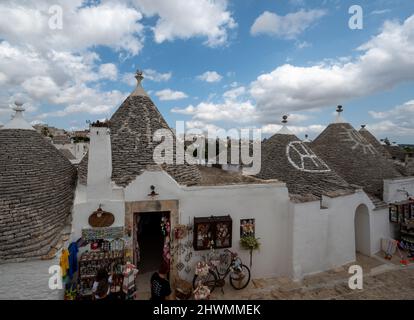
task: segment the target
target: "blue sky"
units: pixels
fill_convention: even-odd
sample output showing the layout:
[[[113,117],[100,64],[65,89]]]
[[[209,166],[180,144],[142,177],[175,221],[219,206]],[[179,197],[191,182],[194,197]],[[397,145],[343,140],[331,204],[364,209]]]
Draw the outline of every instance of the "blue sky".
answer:
[[[143,85],[170,125],[174,128],[176,120],[185,120],[189,128],[205,129],[211,127],[233,128],[250,127],[262,128],[265,136],[277,131],[283,114],[290,114],[290,127],[300,138],[307,134],[314,138],[332,120],[336,104],[344,105],[344,117],[357,128],[363,123],[380,138],[386,137],[401,143],[414,143],[414,2],[401,0],[359,1],[312,1],[308,0],[266,1],[243,0],[239,1],[177,0],[74,1],[70,4],[60,1],[41,0],[36,3],[5,1],[0,4],[0,105],[0,122],[7,122],[11,114],[9,106],[16,98],[26,102],[26,117],[30,120],[68,129],[84,128],[87,120],[109,118],[134,86],[133,74],[137,68],[143,69],[146,76]],[[349,9],[355,3],[363,8],[363,30],[352,30],[348,27]],[[60,4],[63,20],[62,29],[50,29],[50,6]]]

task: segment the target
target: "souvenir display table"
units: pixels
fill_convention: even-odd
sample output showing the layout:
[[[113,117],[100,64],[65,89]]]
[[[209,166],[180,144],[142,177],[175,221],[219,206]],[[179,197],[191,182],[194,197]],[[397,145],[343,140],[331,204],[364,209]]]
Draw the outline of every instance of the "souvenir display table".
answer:
[[[407,252],[407,257],[412,259],[414,256],[414,199],[410,199],[390,204],[389,213],[390,222],[398,224],[399,228],[399,247]]]
[[[119,286],[118,280],[122,274],[122,266],[124,262],[124,250],[119,250],[117,251],[88,251],[82,254],[79,260],[79,294],[84,297],[92,295],[92,287],[98,271],[99,269],[104,268],[111,274],[113,274],[113,283],[111,288],[111,292],[116,293]]]

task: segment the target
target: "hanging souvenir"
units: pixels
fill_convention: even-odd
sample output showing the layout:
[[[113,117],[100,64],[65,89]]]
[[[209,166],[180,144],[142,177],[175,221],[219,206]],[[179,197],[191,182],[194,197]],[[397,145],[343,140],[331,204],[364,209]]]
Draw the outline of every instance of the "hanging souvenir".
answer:
[[[169,262],[171,258],[170,250],[169,245],[165,244],[163,250],[163,257],[165,261],[169,263]]]
[[[178,224],[180,225],[176,225],[174,229],[174,235],[175,239],[179,240],[184,238],[186,235],[187,231],[187,227],[186,225],[182,225]]]
[[[177,262],[176,268],[179,272],[186,266],[181,262],[179,262],[178,264]]]
[[[170,232],[170,222],[166,215],[161,218],[161,231],[163,236],[167,236]]]

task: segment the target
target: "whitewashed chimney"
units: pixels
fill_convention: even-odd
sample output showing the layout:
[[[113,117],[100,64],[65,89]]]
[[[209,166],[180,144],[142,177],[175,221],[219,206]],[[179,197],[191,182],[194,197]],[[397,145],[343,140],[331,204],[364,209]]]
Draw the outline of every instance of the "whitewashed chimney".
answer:
[[[91,125],[89,134],[90,140],[88,159],[87,191],[87,199],[110,199],[112,192],[111,180],[112,172],[112,155],[110,135],[110,130],[107,123],[100,123],[98,122]]]

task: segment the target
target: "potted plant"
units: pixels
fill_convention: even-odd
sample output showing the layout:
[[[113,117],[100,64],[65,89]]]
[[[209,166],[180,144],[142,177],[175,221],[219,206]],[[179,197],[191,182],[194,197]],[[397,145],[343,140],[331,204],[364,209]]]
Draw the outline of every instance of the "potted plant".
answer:
[[[260,248],[260,244],[259,239],[261,238],[256,238],[253,236],[245,236],[240,239],[240,244],[243,249],[249,250],[250,256],[250,269],[252,265],[252,258],[253,250],[257,250]]]

